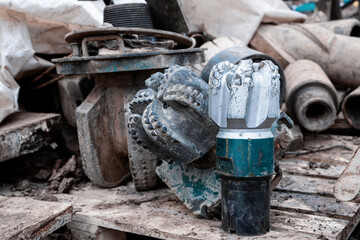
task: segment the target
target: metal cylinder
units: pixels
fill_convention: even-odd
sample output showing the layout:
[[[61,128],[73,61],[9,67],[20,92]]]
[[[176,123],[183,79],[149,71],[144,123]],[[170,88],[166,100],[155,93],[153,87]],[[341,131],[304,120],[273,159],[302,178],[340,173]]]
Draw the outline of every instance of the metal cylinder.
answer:
[[[275,58],[284,68],[291,63],[301,59],[307,59],[315,62],[320,65],[323,70],[334,84],[346,87],[355,88],[360,85],[360,69],[356,63],[359,61],[360,43],[359,38],[336,34],[323,27],[311,24],[282,24],[277,26],[269,25],[264,25],[259,28],[250,43],[251,47]]]
[[[350,19],[344,19],[331,21],[327,21],[318,23],[312,23],[309,25],[313,25],[322,27],[327,29],[337,34],[343,35],[356,37],[360,37],[360,21],[354,18]]]
[[[222,229],[227,232],[234,233],[238,235],[247,236],[263,235],[270,231],[270,176],[258,178],[234,178],[221,176],[222,215]]]
[[[358,130],[360,130],[360,87],[358,87],[348,95],[345,97],[342,103],[342,112],[345,118],[351,126]]]
[[[296,118],[299,124],[307,130],[318,132],[328,129],[335,121],[338,105],[338,101],[335,88],[319,65],[314,62],[307,60],[300,60],[291,64],[285,69],[285,73],[287,85],[285,101],[287,110],[290,116]]]
[[[115,27],[135,27],[148,28],[153,29],[153,23],[149,8],[146,3],[125,3],[123,4],[109,5],[104,8],[104,22],[110,23]]]
[[[273,152],[274,140],[270,129],[255,129],[239,131],[221,129],[217,137],[217,173],[221,176],[222,218],[222,229],[227,232],[245,236],[251,236],[262,235],[270,230],[270,180],[274,173],[274,165]]]

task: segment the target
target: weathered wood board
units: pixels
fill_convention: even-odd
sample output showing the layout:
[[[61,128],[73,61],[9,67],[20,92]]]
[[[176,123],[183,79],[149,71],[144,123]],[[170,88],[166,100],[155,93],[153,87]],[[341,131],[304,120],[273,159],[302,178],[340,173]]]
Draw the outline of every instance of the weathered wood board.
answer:
[[[49,202],[33,200],[34,199],[19,197],[4,197],[0,196],[0,238],[4,240],[16,240],[20,239],[33,240],[42,238],[68,223],[71,222],[73,211],[71,204],[67,203]]]
[[[333,188],[336,180],[341,174],[352,155],[352,151],[341,148],[298,156],[287,156],[280,163],[284,173],[284,177],[271,196],[271,232],[263,236],[253,237],[241,237],[223,232],[220,227],[222,221],[214,220],[198,219],[185,207],[169,189],[161,189],[152,191],[137,193],[132,184],[111,189],[101,189],[89,184],[71,192],[71,195],[57,195],[58,201],[71,202],[77,210],[69,227],[77,233],[81,232],[92,235],[94,226],[163,239],[204,239],[208,240],[219,239],[337,239],[347,239],[360,219],[360,201],[342,202],[336,200],[333,195]],[[360,138],[351,137],[306,135],[305,143],[307,148],[345,144],[354,149]]]
[[[15,113],[6,118],[4,121],[0,123],[0,162],[18,157],[27,154],[35,152],[45,145],[49,144],[55,132],[59,129],[61,117],[59,114],[38,113],[22,112]]]

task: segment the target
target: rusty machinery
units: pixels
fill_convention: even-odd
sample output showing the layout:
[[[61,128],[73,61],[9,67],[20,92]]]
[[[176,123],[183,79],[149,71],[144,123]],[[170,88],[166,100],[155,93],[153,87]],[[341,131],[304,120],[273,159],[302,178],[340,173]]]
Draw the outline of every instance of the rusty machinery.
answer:
[[[66,35],[65,39],[72,46],[73,52],[72,56],[54,60],[59,74],[89,74],[95,78],[95,86],[88,96],[76,109],[76,122],[80,146],[81,156],[86,174],[95,184],[104,187],[111,187],[120,184],[130,173],[128,157],[128,149],[135,148],[127,140],[126,115],[129,114],[128,104],[137,91],[145,87],[143,81],[156,71],[165,69],[172,65],[185,65],[199,63],[204,60],[203,49],[193,49],[194,41],[190,38],[171,32],[151,29],[108,27],[87,30],[75,31]],[[154,48],[147,51],[136,51],[140,49],[129,49],[126,41],[134,35],[149,36],[166,40],[168,46],[171,41],[173,49]]]
[[[160,166],[156,168],[156,172],[194,214],[209,218],[216,216],[219,203],[221,197],[223,230],[241,235],[257,235],[266,233],[270,228],[270,191],[278,181],[279,177],[271,179],[275,173],[274,164],[274,143],[273,124],[277,121],[275,128],[279,125],[284,116],[280,116],[280,80],[279,67],[270,60],[248,60],[240,60],[237,66],[226,61],[214,66],[209,79],[209,85],[190,70],[184,67],[173,66],[162,73],[153,74],[146,82],[147,89],[139,90],[129,105],[132,113],[129,117],[128,131],[135,146],[150,151],[153,155],[142,155],[132,168],[136,189],[145,190],[150,187],[148,176],[156,159],[165,160]],[[215,159],[217,163],[217,175],[212,165]],[[215,155],[212,149],[215,144],[217,145]]]

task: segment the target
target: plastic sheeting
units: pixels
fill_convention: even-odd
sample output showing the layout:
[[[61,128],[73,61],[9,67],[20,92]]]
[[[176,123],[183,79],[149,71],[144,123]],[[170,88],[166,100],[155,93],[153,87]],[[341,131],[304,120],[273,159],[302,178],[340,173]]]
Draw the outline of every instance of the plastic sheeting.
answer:
[[[64,34],[76,28],[85,27],[96,27],[102,24],[103,20],[102,13],[105,6],[104,1],[90,1],[86,2],[74,0],[49,0],[45,1],[39,0],[0,0],[0,106],[0,122],[10,114],[18,110],[17,98],[18,100],[19,86],[15,79],[19,79],[27,73],[42,70],[52,64],[34,56],[35,52],[51,54],[68,53],[70,50],[64,40]]]
[[[243,43],[248,44],[261,22],[266,23],[284,23],[296,21],[301,22],[305,20],[306,16],[303,14],[290,10],[282,0],[258,0],[254,1],[244,0],[224,0],[220,1],[202,0],[179,0],[182,6],[182,10],[189,22],[191,31],[204,31],[214,38],[225,37],[235,37],[241,40]]]
[[[18,109],[17,97],[18,98],[19,87],[14,78],[32,57],[35,51],[33,51],[29,34],[27,30],[24,14],[17,13],[6,9],[0,8],[0,63],[1,67],[0,72],[0,122],[7,116]]]

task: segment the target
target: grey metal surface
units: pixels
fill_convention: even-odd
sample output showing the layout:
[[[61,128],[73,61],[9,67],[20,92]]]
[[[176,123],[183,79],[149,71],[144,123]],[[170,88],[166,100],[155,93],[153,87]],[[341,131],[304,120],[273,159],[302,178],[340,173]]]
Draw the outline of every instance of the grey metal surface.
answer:
[[[211,94],[210,99],[209,116],[222,128],[270,128],[279,115],[279,102],[275,102],[280,98],[280,75],[278,72],[278,68],[273,62],[266,60],[256,64],[251,59],[247,60],[241,60],[238,65],[234,65],[226,61],[215,65],[211,71],[209,81]]]
[[[345,118],[352,127],[360,131],[360,87],[358,87],[345,97],[342,103],[342,111],[344,115]]]
[[[273,62],[277,67],[278,72],[280,75],[280,102],[282,103],[285,97],[286,85],[285,76],[282,68],[278,62],[272,57],[263,53],[250,48],[246,46],[236,46],[227,48],[221,51],[211,58],[209,62],[205,66],[201,73],[201,77],[208,82],[210,75],[210,73],[213,67],[220,62],[227,61],[233,64],[238,64],[241,60],[250,59],[254,62],[259,62],[263,60],[269,60]]]
[[[177,162],[170,163],[164,162],[155,170],[159,176],[185,205],[196,215],[199,215],[204,217],[211,218],[213,214],[212,211],[219,205],[221,200],[220,187],[220,176],[216,173],[215,168],[199,169],[191,165]]]
[[[83,57],[69,57],[51,60],[56,64],[58,74],[91,74],[115,72],[121,72],[143,70],[160,69],[164,69],[176,64],[181,65],[188,65],[203,62],[204,60],[204,49],[186,49],[182,50],[174,50],[143,53],[138,53],[118,55]]]
[[[139,91],[130,104],[131,112],[142,122],[129,127],[129,132],[139,145],[148,149],[159,157],[160,159],[168,161],[178,161],[186,163],[192,162],[199,159],[212,149],[215,144],[215,138],[218,128],[209,118],[207,114],[208,108],[208,85],[201,78],[197,76],[185,67],[174,66],[165,70],[165,74],[157,73],[152,75],[146,82],[148,89]]]

